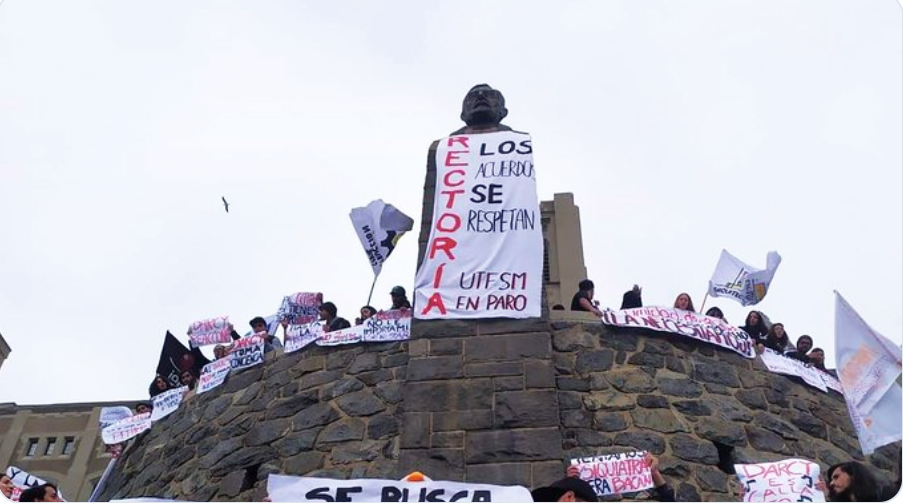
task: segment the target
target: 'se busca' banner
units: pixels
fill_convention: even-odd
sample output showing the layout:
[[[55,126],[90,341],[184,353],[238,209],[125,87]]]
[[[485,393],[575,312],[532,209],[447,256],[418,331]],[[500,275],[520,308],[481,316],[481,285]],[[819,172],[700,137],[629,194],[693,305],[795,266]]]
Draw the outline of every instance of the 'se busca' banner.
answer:
[[[756,357],[755,346],[750,336],[744,331],[727,323],[720,319],[678,309],[654,306],[614,311],[610,310],[603,311],[601,318],[603,324],[621,327],[643,328],[663,332],[667,332],[685,336],[720,346],[731,350],[751,359]]]
[[[401,502],[422,501],[445,502],[453,501],[466,502],[520,502],[533,501],[530,492],[523,486],[509,486],[443,481],[404,482],[395,480],[367,479],[340,480],[323,478],[290,476],[271,474],[268,479],[267,489],[271,501],[276,502],[320,501],[327,502],[341,501],[348,502]]]
[[[530,135],[507,131],[484,134],[452,136],[439,141],[435,157],[436,173],[435,200],[428,246],[415,280],[415,317],[422,319],[528,318],[540,316],[543,261],[543,240]]]

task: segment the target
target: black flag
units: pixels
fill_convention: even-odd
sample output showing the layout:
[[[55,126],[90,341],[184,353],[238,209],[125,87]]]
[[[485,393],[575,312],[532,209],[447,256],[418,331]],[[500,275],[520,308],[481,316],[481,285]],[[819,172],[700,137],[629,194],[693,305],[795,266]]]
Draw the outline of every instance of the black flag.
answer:
[[[180,386],[180,375],[182,371],[187,370],[191,371],[195,377],[199,376],[202,368],[210,362],[201,352],[199,348],[189,349],[167,330],[156,373],[162,376],[173,386]]]

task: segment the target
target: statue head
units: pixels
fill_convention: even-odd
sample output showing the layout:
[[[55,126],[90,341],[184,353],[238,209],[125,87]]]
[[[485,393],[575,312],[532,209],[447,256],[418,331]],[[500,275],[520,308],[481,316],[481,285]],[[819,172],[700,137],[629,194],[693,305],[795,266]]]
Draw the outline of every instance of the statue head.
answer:
[[[489,126],[498,125],[507,115],[507,111],[504,98],[501,92],[492,88],[487,84],[478,84],[470,89],[464,99],[462,107],[461,119],[469,126]]]

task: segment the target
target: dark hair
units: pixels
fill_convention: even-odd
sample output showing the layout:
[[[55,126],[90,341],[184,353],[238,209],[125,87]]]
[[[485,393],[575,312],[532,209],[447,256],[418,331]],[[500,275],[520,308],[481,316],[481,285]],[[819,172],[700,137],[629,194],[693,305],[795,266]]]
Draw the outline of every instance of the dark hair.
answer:
[[[807,335],[801,335],[797,340],[797,346],[799,346],[800,342],[805,339],[809,341],[810,345],[810,348],[814,343],[814,342],[811,336]]]
[[[583,279],[585,280],[580,281],[578,285],[579,290],[583,291],[587,291],[593,289],[594,289],[594,284],[591,280],[587,279]]]
[[[325,302],[319,306],[319,310],[324,310],[328,313],[331,318],[337,317],[337,308],[335,304],[331,302]]]
[[[674,307],[677,308],[677,303],[681,296],[686,296],[688,300],[688,309],[686,310],[696,313],[691,296],[687,293],[685,292],[681,292],[676,298],[674,303]]]
[[[377,311],[374,307],[369,305],[364,305],[366,306],[361,307],[361,310],[367,309],[369,312],[371,316],[376,314],[378,312]]]
[[[715,306],[714,306],[707,310],[705,314],[707,316],[715,317],[723,319],[724,315],[721,309]]]
[[[561,304],[555,304],[552,308],[552,310],[565,310],[565,307]]]
[[[828,493],[828,499],[831,501],[841,501],[845,502],[854,501],[866,502],[867,501],[878,501],[879,483],[875,476],[863,464],[853,461],[849,461],[832,465],[826,472],[826,482]],[[833,472],[838,469],[849,475],[851,479],[848,488],[844,491],[840,493],[836,493],[832,488],[831,483]]]
[[[166,391],[171,388],[171,384],[168,379],[167,379],[161,375],[157,374],[150,384],[149,391],[150,396],[153,397]],[[166,385],[166,388],[162,390],[158,389],[156,385],[157,379],[161,379]]]
[[[811,353],[817,351],[823,353],[824,353],[824,351],[823,349],[819,347],[815,347],[815,348],[810,349],[809,353]]]
[[[43,501],[46,494],[46,488],[51,487],[58,492],[57,486],[51,483],[46,483],[32,487],[23,491],[20,495],[19,500],[21,502],[30,502]]]
[[[254,325],[258,323],[263,323],[264,325],[268,325],[266,321],[263,317],[258,316],[249,321],[249,325],[253,328]]]

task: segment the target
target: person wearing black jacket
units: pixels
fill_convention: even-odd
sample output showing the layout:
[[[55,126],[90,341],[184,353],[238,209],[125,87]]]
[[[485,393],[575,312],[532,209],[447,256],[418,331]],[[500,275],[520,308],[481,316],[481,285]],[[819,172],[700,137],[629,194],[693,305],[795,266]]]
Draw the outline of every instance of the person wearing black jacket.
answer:
[[[643,306],[641,295],[642,293],[642,288],[638,285],[634,284],[632,289],[624,293],[620,310],[639,308]]]
[[[768,332],[768,328],[764,321],[764,316],[758,311],[753,310],[749,312],[744,325],[739,327],[752,337],[753,341],[757,344],[763,344]]]

